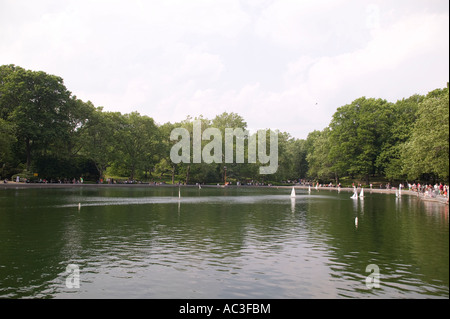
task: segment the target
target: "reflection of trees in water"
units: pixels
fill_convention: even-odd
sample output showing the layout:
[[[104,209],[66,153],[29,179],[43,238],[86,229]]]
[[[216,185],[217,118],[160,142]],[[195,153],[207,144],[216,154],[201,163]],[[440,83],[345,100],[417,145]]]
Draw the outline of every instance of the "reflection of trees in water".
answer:
[[[226,192],[222,189],[184,189],[183,196],[179,201],[177,188],[157,188],[137,190],[111,188],[106,190],[51,190],[52,194],[35,190],[0,199],[4,205],[14,211],[0,214],[0,245],[2,289],[1,294],[15,297],[37,295],[51,296],[59,284],[64,286],[66,265],[73,263],[80,265],[82,284],[87,272],[92,277],[109,269],[127,269],[160,267],[186,271],[190,269],[251,274],[262,266],[264,272],[273,271],[289,275],[291,280],[321,286],[328,281],[330,289],[343,296],[356,297],[367,292],[364,282],[367,264],[377,264],[380,268],[382,289],[371,293],[395,295],[400,286],[408,297],[408,289],[424,294],[425,287],[435,287],[436,295],[442,295],[448,287],[448,207],[436,203],[419,201],[415,197],[403,196],[400,204],[393,195],[371,194],[356,202],[348,198],[348,193],[323,195],[315,194],[302,196],[301,191],[293,201],[286,190],[285,198],[275,191],[242,190],[240,197],[236,190],[226,190],[228,197],[220,196]],[[116,202],[129,197],[131,202],[153,198],[164,198],[163,202],[123,205],[102,205],[77,207],[79,200],[94,201],[103,196]],[[24,194],[36,196],[25,200]],[[354,222],[356,216],[359,221],[357,229]],[[64,206],[68,201],[73,204]]]
[[[317,233],[316,238],[323,237],[323,244],[327,246],[330,254],[335,260],[337,267],[332,265],[331,269],[337,272],[334,277],[348,276],[352,280],[358,281],[366,275],[365,268],[368,264],[377,264],[381,270],[384,283],[392,289],[402,289],[408,286],[414,290],[421,291],[421,285],[425,282],[431,285],[437,285],[436,294],[442,294],[442,289],[448,289],[448,206],[436,203],[424,202],[410,196],[405,196],[399,200],[392,196],[381,194],[374,194],[358,202],[351,200],[326,201],[314,202],[308,210],[309,224]],[[358,216],[358,228],[353,222],[354,216]]]

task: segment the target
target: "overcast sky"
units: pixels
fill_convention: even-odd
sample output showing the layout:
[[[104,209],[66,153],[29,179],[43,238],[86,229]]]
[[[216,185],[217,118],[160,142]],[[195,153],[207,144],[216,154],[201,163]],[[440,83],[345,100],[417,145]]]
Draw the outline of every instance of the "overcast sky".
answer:
[[[307,133],[327,127],[336,109],[362,96],[381,98],[393,102],[416,93],[425,94],[433,89],[445,87],[449,77],[449,0],[291,0],[214,0],[208,1],[186,0],[107,0],[102,1],[64,0],[0,0],[0,64],[14,64],[30,70],[40,70],[62,77],[68,89],[80,99],[93,102],[95,106],[104,106],[105,111],[136,112],[153,117],[159,124],[184,120],[187,115],[213,118],[224,111],[237,113],[243,116],[251,130],[269,128],[285,131],[297,138],[307,138]]]

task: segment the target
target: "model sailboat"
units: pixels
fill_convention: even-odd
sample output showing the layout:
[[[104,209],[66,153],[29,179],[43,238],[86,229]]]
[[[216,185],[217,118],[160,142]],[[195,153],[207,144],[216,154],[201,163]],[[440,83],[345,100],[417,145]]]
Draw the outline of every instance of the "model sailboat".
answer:
[[[291,197],[290,195],[291,198],[295,198],[296,196],[295,188],[293,186],[291,193]]]
[[[357,199],[358,197],[357,191],[355,186],[354,188],[354,192],[352,196],[350,197],[353,199]]]

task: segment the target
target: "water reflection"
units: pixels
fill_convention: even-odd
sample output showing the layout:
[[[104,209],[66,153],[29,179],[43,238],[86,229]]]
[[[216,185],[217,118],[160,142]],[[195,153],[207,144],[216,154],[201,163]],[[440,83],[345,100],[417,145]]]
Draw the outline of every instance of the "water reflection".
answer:
[[[9,208],[0,212],[0,297],[47,297],[194,298],[332,298],[378,297],[387,298],[448,297],[448,207],[422,202],[404,195],[399,204],[393,195],[367,194],[363,200],[352,200],[346,192],[338,193],[297,191],[297,198],[290,198],[289,191],[270,189],[205,189],[183,189],[181,199],[176,188],[128,189],[90,189],[17,192],[0,198],[2,206]],[[67,289],[64,284],[67,274],[65,270],[68,263],[78,264],[81,270],[81,287],[77,290]],[[366,267],[370,264],[378,264],[381,274],[381,288],[369,290],[365,285]]]

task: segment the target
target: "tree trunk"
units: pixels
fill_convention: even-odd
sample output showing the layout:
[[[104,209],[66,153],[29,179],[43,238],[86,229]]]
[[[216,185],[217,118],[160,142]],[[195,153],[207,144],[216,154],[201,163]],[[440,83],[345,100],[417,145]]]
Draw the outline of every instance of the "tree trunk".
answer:
[[[130,180],[133,180],[134,179],[135,171],[135,167],[136,166],[132,165],[130,173]]]
[[[188,184],[189,179],[190,165],[188,165],[186,175],[186,179],[185,183]]]
[[[102,179],[103,177],[103,171],[101,165],[100,165],[95,162],[94,163],[96,168],[99,174],[99,179]]]
[[[28,138],[27,137],[25,141],[26,143],[26,166],[28,172],[30,170],[31,162],[31,150],[30,139]]]
[[[175,174],[175,165],[173,165],[172,168],[172,186],[174,184]]]

